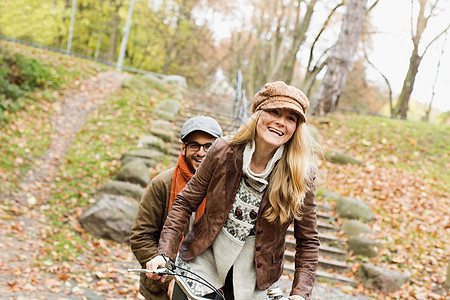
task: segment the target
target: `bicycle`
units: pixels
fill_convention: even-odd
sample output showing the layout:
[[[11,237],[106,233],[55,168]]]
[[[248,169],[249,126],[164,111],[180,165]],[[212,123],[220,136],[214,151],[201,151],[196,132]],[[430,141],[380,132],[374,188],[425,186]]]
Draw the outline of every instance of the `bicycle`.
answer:
[[[220,290],[216,288],[207,281],[191,271],[187,270],[175,265],[175,263],[171,261],[166,259],[166,266],[159,268],[155,270],[141,269],[133,269],[129,268],[128,272],[146,273],[150,273],[155,274],[159,276],[166,275],[172,275],[176,282],[188,299],[195,300],[212,300],[207,298],[201,297],[194,294],[184,280],[181,279],[184,277],[196,281],[204,285],[210,289],[223,300],[226,300],[224,296]],[[267,292],[267,296],[266,300],[288,300],[291,298],[284,298],[282,290],[278,287],[270,288]],[[176,269],[180,269],[197,277],[198,279],[185,275],[180,274],[175,271]]]

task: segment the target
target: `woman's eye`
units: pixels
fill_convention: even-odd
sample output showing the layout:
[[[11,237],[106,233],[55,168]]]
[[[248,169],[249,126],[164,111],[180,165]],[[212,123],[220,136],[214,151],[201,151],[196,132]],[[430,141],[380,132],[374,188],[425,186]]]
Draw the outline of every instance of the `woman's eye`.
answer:
[[[279,111],[275,109],[270,110],[270,113],[276,115],[280,114],[279,113]]]

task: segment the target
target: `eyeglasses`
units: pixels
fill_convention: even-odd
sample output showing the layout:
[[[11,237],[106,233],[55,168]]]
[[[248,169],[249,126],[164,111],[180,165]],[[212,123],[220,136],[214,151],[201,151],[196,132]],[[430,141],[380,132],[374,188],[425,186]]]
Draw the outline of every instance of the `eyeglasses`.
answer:
[[[212,145],[212,143],[201,144],[194,142],[190,142],[192,143],[185,143],[186,146],[189,151],[195,152],[199,151],[202,146],[203,148],[203,149],[206,153],[209,150]]]

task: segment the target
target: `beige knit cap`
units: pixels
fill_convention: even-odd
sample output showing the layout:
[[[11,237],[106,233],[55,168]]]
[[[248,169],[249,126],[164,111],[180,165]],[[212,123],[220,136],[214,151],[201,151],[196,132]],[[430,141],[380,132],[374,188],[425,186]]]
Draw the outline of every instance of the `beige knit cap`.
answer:
[[[289,109],[295,112],[306,122],[306,111],[309,106],[309,101],[305,94],[300,90],[281,81],[274,81],[276,82],[266,83],[263,89],[256,94],[255,93],[254,101],[252,105],[252,111],[253,113],[259,110],[265,110],[277,108]]]

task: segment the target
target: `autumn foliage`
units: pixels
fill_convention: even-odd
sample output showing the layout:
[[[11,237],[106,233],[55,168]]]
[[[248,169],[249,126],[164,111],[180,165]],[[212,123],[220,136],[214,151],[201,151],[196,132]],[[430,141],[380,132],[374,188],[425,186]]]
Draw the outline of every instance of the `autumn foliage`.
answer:
[[[128,246],[92,236],[79,226],[77,219],[95,200],[94,193],[98,187],[112,178],[120,167],[120,156],[139,140],[147,131],[154,116],[151,111],[154,103],[171,95],[155,91],[150,95],[123,89],[103,98],[107,91],[100,88],[95,91],[95,97],[101,98],[98,107],[90,113],[83,126],[76,134],[51,178],[45,178],[35,184],[48,198],[41,198],[19,189],[20,183],[30,171],[39,167],[36,162],[39,157],[43,157],[51,144],[51,137],[55,130],[51,125],[51,120],[71,93],[85,95],[95,84],[102,85],[95,80],[103,67],[80,60],[46,52],[17,47],[16,51],[26,53],[47,62],[63,80],[63,87],[57,91],[34,93],[27,110],[9,115],[11,122],[1,128],[0,161],[0,251],[6,254],[0,258],[0,291],[17,295],[26,295],[52,293],[61,296],[73,295],[81,297],[97,292],[105,298],[121,298],[136,299],[138,292],[138,275],[128,273],[125,269],[138,265]],[[375,219],[369,225],[383,247],[377,257],[370,259],[354,256],[348,258],[354,273],[363,262],[370,261],[411,275],[411,280],[393,295],[381,295],[360,286],[356,289],[342,288],[349,294],[359,292],[381,299],[446,299],[442,286],[446,276],[450,230],[450,199],[449,128],[429,124],[346,114],[337,114],[325,117],[310,117],[311,124],[317,127],[324,150],[334,149],[345,152],[364,163],[360,165],[335,165],[323,159],[318,162],[320,172],[317,184],[320,193],[328,191],[360,199],[369,205],[375,213]],[[169,166],[160,164],[150,171],[155,174]]]

